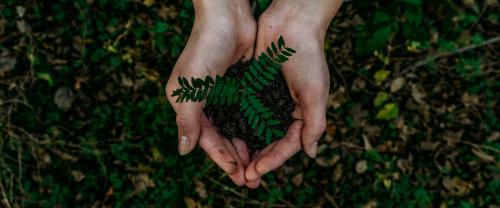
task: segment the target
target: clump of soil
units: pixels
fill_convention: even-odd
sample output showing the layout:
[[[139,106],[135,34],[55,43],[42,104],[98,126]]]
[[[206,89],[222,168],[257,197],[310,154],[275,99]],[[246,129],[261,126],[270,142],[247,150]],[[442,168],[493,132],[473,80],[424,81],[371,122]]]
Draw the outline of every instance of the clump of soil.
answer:
[[[257,136],[257,132],[247,123],[247,120],[240,111],[239,104],[236,104],[231,106],[215,106],[211,105],[206,107],[204,111],[207,116],[218,129],[221,134],[228,138],[238,137],[244,140],[247,144],[248,148],[253,149],[261,149],[267,145],[264,138]],[[286,82],[282,73],[279,73],[276,77],[276,79],[258,93],[257,97],[261,100],[264,105],[270,108],[274,113],[273,118],[282,122],[277,127],[285,133],[294,120],[292,116],[293,107],[294,102],[290,95]],[[224,76],[230,76],[239,79],[244,79],[244,72],[248,71],[248,67],[250,66],[250,62],[241,62],[230,67]],[[272,141],[274,141],[281,138],[273,138]]]

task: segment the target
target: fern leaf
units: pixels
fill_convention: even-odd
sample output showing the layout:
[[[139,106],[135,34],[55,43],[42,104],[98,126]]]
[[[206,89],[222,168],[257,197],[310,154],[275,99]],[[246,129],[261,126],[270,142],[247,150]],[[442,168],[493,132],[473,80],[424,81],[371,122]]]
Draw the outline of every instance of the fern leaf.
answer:
[[[264,84],[264,86],[269,84],[269,82],[265,80],[265,79],[261,77],[257,77],[257,79],[263,86]]]
[[[284,40],[282,36],[280,36],[278,40],[278,46],[280,50],[285,46],[285,44]]]
[[[263,70],[262,65],[261,67],[261,63],[259,63],[259,60],[255,60],[252,62],[252,66],[260,72],[264,71]]]
[[[286,47],[288,48],[284,48],[289,52],[292,53],[296,53],[296,51],[294,49],[290,48]]]
[[[273,52],[276,54],[278,54],[278,50],[274,42],[271,43],[271,44]]]
[[[263,65],[270,67],[271,67],[277,70],[281,70],[281,65],[273,61],[270,57],[265,54],[262,54],[261,59],[260,57],[259,61],[264,63]]]
[[[257,129],[257,126],[259,121],[259,117],[256,116],[251,125],[251,126],[253,129]]]
[[[259,90],[262,90],[263,88],[263,86],[257,82],[255,82],[254,81],[253,86]]]
[[[212,77],[208,76],[206,76],[205,81],[205,85],[210,85],[214,84],[214,79],[213,81]]]
[[[268,72],[263,72],[262,75],[267,79],[271,81],[274,80],[275,77],[271,74]]]
[[[251,72],[254,77],[257,77],[258,75],[257,70],[252,66],[250,66],[249,69],[250,73]]]
[[[183,79],[182,77],[182,80],[184,84],[184,86],[190,90],[191,90],[194,88],[189,85],[189,81],[184,77]]]
[[[285,50],[281,51],[283,55],[288,56],[288,57],[292,56],[292,54]]]
[[[267,54],[269,57],[273,57],[273,50],[272,52],[271,48],[267,47]]]
[[[262,136],[262,135],[264,132],[265,126],[266,128],[265,122],[260,122],[260,124],[258,126],[257,131],[257,135]]]
[[[193,88],[200,88],[201,87],[197,81],[198,80],[193,77],[191,77],[191,82],[193,86]]]
[[[269,111],[264,113],[263,112],[262,117],[268,119],[266,118],[271,118],[273,114],[274,113]],[[269,125],[269,122],[268,123]]]
[[[246,88],[247,93],[252,94],[256,94],[256,93],[252,88],[248,88],[247,90]]]
[[[246,82],[245,79],[241,79],[240,81],[240,85],[245,89],[248,87]]]
[[[251,83],[252,83],[253,80],[251,75],[250,74],[250,73],[245,72],[244,75],[248,82]]]
[[[184,83],[181,77],[178,77],[178,82],[181,87],[181,88],[185,88]]]
[[[272,129],[273,134],[278,137],[284,137],[285,135],[286,134],[282,131],[277,129]]]
[[[266,123],[270,126],[275,126],[281,123],[279,120],[270,120]]]
[[[271,142],[272,136],[272,132],[269,128],[266,130],[265,139],[266,144],[270,144]]]
[[[282,63],[283,63],[289,60],[287,57],[281,54],[279,54],[277,58],[278,59],[280,60],[277,62]]]
[[[265,137],[266,141],[270,141],[273,135],[276,135],[273,130],[272,126],[279,124],[279,120],[272,120],[273,112],[268,108],[254,95],[249,95],[241,98],[240,110],[244,115],[247,119],[247,123],[251,126],[252,129],[256,130],[257,135],[263,137],[265,132]],[[279,134],[279,130],[275,131]]]
[[[251,111],[250,109],[248,117],[248,123],[251,124],[254,120],[256,118],[255,115],[256,117],[256,112],[255,111]]]

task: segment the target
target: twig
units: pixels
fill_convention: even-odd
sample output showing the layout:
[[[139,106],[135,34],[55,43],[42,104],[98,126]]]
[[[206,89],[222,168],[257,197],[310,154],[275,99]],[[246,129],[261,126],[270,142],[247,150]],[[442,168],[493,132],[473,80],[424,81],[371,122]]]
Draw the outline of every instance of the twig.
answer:
[[[471,50],[481,47],[499,42],[500,42],[500,36],[499,36],[492,38],[485,41],[479,44],[476,44],[468,45],[457,50],[450,52],[445,52],[437,53],[437,54],[420,61],[416,62],[416,63],[405,68],[399,74],[403,74],[411,70],[413,70],[422,66],[426,65],[430,61],[445,57],[451,56]]]
[[[500,150],[494,147],[489,146],[480,144],[476,144],[468,141],[462,141],[460,142],[477,148],[481,148],[493,151],[494,152],[500,154]]]
[[[339,207],[332,196],[329,194],[327,193],[329,192],[324,191],[324,196],[331,205],[336,208],[340,208]]]
[[[0,179],[0,188],[2,195],[3,200],[2,201],[4,205],[8,208],[9,208],[13,207],[11,206],[8,198],[5,192],[5,190],[2,182]]]

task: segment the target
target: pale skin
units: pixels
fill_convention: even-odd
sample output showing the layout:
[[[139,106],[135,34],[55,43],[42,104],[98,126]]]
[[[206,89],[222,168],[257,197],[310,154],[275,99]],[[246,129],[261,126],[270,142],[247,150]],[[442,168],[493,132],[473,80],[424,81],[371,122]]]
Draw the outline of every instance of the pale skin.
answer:
[[[325,109],[329,86],[329,74],[323,48],[326,31],[331,21],[341,5],[341,0],[316,0],[312,1],[294,0],[275,0],[261,16],[257,24],[254,20],[247,0],[193,0],[196,15],[194,25],[187,44],[176,64],[167,84],[167,96],[177,114],[177,122],[179,129],[179,154],[184,155],[190,152],[198,144],[219,167],[226,172],[236,185],[257,188],[260,184],[261,176],[277,168],[302,149],[309,156],[313,158],[317,155],[317,143],[324,131],[326,124]],[[277,40],[281,34],[287,44],[298,51],[291,59],[283,65],[283,72],[291,95],[296,104],[293,116],[296,120],[290,127],[285,137],[250,155],[245,143],[237,138],[227,139],[220,135],[202,111],[204,103],[178,103],[170,96],[173,90],[178,88],[177,76],[192,77],[223,75],[228,67],[242,59],[246,60],[263,52],[270,43]]]

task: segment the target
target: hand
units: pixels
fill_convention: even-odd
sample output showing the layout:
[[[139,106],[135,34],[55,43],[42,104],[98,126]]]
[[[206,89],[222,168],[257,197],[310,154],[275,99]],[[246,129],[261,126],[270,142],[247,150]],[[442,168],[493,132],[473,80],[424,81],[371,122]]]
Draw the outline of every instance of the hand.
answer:
[[[341,4],[341,0],[318,0],[313,2],[300,0],[275,0],[271,6],[263,13],[258,22],[257,42],[254,56],[261,54],[272,42],[277,40],[281,34],[287,44],[298,52],[292,56],[289,61],[284,63],[282,69],[291,95],[296,104],[293,116],[297,120],[290,126],[286,136],[282,139],[272,143],[262,150],[254,154],[251,161],[246,170],[245,175],[249,189],[259,187],[261,176],[279,167],[302,148],[312,158],[316,157],[318,140],[326,128],[326,102],[329,89],[329,72],[324,53],[324,38],[329,24]]]
[[[253,52],[256,30],[256,24],[251,12],[249,2],[245,0],[233,0],[229,1],[219,0],[206,1],[202,0],[193,0],[196,15],[193,27],[187,44],[176,63],[168,81],[166,91],[168,99],[177,114],[176,120],[178,125],[179,153],[184,155],[192,151],[199,142],[201,147],[218,166],[222,168],[237,185],[245,185],[244,171],[249,162],[249,157],[246,145],[243,141],[235,138],[229,140],[218,134],[215,128],[203,113],[203,103],[186,102],[182,103],[175,103],[176,98],[171,97],[173,90],[180,88],[177,81],[177,77],[196,77],[203,78],[209,75],[213,77],[217,75],[223,75],[228,67],[243,59],[251,59]]]

